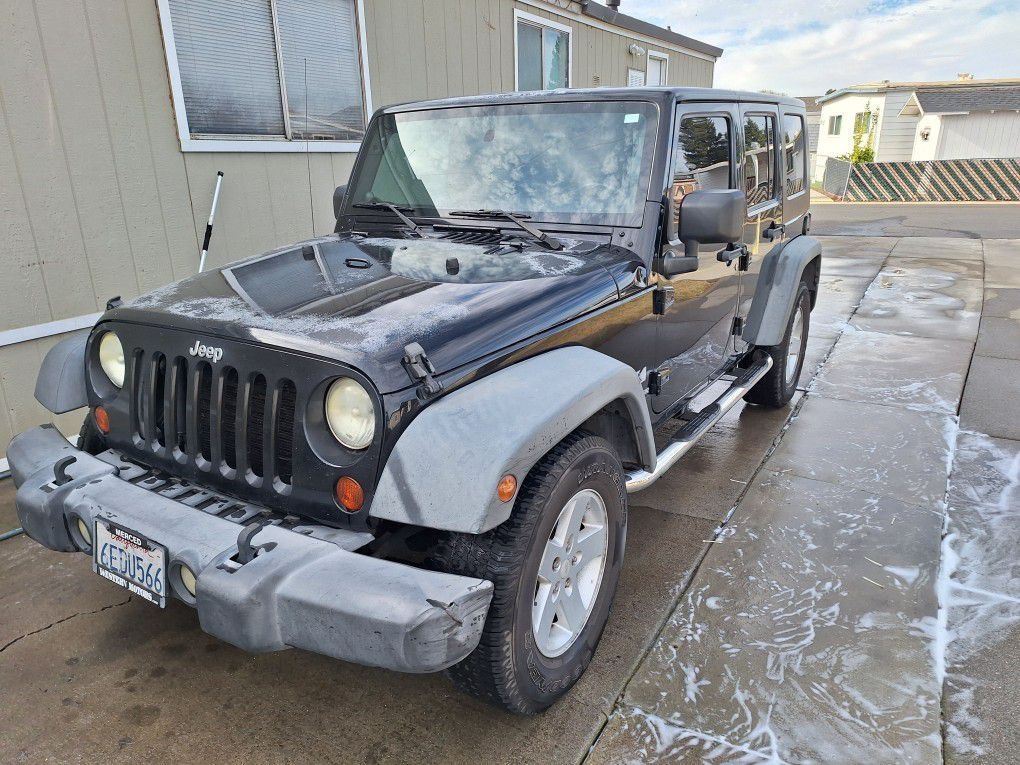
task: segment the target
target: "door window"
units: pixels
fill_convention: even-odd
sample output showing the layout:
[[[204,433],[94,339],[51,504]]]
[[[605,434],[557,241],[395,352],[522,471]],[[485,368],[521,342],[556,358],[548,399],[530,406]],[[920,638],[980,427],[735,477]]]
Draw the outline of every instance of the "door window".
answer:
[[[678,203],[686,194],[696,190],[728,189],[731,185],[731,138],[729,120],[723,116],[687,116],[681,120],[678,134],[677,149],[675,153],[672,186],[674,198]]]
[[[671,186],[674,203],[675,224],[679,218],[680,202],[686,194],[698,190],[731,189],[731,171],[732,143],[729,119],[723,116],[697,115],[682,118],[679,125]]]
[[[744,122],[744,162],[745,191],[749,208],[775,198],[775,185],[773,175],[775,164],[775,119],[770,115],[748,115]]]
[[[803,191],[805,187],[806,165],[805,138],[804,121],[802,116],[787,114],[783,116],[786,197],[791,197]]]

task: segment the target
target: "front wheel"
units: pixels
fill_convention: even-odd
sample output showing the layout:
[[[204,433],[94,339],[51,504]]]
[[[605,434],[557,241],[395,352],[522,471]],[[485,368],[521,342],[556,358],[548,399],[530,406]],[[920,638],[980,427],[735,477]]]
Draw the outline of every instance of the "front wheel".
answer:
[[[565,439],[534,467],[523,484],[510,518],[498,527],[481,535],[446,533],[439,542],[434,559],[437,569],[487,579],[494,583],[493,598],[479,645],[467,658],[447,671],[460,689],[521,714],[535,714],[547,708],[570,689],[588,665],[604,630],[622,567],[626,533],[627,501],[623,469],[610,443],[594,435],[574,434]]]
[[[811,299],[807,284],[801,283],[783,341],[777,345],[759,349],[771,354],[773,365],[769,371],[743,398],[748,402],[772,408],[779,408],[788,404],[794,394],[803,366],[810,323]]]

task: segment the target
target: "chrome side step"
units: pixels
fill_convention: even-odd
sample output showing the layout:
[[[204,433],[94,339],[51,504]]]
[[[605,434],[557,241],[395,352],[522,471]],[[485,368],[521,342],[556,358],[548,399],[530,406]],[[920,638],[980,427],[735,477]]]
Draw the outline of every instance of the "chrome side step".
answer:
[[[742,371],[725,392],[715,401],[700,411],[678,431],[672,440],[657,457],[655,468],[650,472],[642,469],[632,470],[627,473],[626,487],[627,493],[634,493],[649,487],[687,453],[707,431],[719,421],[725,413],[741,400],[746,393],[766,374],[774,364],[771,355],[761,353],[750,368]]]

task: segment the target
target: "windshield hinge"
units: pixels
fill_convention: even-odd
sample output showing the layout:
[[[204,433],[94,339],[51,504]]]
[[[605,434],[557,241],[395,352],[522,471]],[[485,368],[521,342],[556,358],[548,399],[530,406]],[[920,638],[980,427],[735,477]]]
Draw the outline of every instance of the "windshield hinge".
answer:
[[[404,347],[405,354],[402,360],[402,364],[412,381],[419,384],[417,391],[418,398],[423,401],[441,392],[443,387],[441,383],[434,379],[435,367],[428,358],[426,352],[419,343],[410,343]]]
[[[666,285],[655,288],[652,293],[653,299],[653,315],[664,315],[674,302],[675,296],[675,292],[672,286]]]
[[[742,335],[744,324],[744,318],[737,316],[733,320],[731,334],[738,337]]]

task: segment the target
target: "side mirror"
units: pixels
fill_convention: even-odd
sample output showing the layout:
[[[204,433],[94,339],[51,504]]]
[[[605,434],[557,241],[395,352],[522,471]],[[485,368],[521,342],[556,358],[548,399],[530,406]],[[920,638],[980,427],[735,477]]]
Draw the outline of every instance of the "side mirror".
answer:
[[[342,209],[346,194],[347,186],[346,184],[337,186],[333,194],[333,201],[334,217],[338,220]]]
[[[700,244],[726,244],[739,241],[743,234],[743,227],[746,216],[746,195],[740,190],[700,190],[687,193],[678,204],[671,194],[667,192],[666,215],[666,242],[660,254],[653,263],[653,270],[667,278],[697,270]]]
[[[675,239],[683,244],[685,257],[697,257],[700,245],[705,244],[725,245],[741,241],[747,210],[745,192],[737,190],[692,191],[682,199],[678,229]]]

